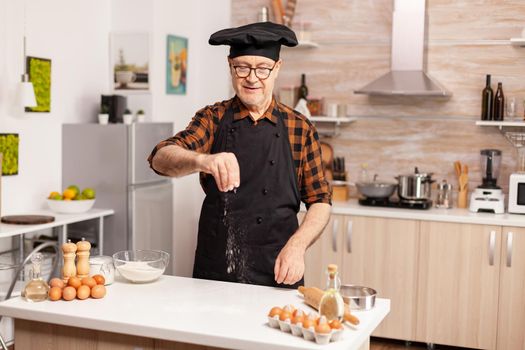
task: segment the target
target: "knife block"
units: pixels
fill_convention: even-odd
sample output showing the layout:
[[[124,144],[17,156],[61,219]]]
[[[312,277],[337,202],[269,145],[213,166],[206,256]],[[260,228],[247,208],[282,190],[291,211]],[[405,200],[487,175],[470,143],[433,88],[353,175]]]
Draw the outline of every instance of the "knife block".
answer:
[[[349,190],[347,185],[346,184],[342,184],[340,185],[332,185],[332,200],[335,201],[348,201],[349,197]]]

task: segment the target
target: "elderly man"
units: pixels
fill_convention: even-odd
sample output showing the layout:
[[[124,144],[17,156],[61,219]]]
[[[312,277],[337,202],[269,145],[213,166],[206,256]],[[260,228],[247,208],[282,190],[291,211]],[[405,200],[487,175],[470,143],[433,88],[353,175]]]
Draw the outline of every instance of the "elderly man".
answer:
[[[157,173],[168,176],[178,177],[200,171],[201,184],[206,194],[200,217],[193,276],[199,278],[293,288],[301,284],[305,268],[304,257],[307,249],[319,236],[329,220],[331,200],[328,185],[324,177],[318,136],[314,127],[303,115],[277,102],[273,97],[274,84],[282,64],[279,55],[281,45],[296,46],[297,41],[294,33],[287,27],[269,22],[262,22],[216,32],[209,39],[210,45],[230,45],[228,63],[236,96],[231,99],[208,106],[198,111],[186,129],[157,145],[149,158],[151,166]],[[298,225],[297,215],[301,199],[309,209],[302,224]]]

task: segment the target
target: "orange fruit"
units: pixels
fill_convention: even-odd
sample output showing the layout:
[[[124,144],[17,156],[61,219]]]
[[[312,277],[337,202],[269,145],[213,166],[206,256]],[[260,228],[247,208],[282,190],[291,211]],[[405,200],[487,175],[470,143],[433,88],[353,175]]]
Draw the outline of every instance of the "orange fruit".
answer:
[[[70,199],[69,200],[73,199],[76,195],[76,191],[73,189],[67,188],[69,189],[64,190],[63,195],[64,199],[66,200]]]
[[[54,191],[50,193],[48,197],[48,199],[55,199],[59,196],[61,197],[60,193],[55,191]]]

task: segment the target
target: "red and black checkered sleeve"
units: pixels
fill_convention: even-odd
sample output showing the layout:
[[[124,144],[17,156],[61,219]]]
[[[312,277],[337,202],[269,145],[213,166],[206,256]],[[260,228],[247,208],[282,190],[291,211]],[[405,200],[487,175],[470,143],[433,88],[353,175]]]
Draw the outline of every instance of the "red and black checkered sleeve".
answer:
[[[331,195],[328,182],[325,178],[321,155],[321,151],[318,133],[310,123],[310,127],[306,133],[306,138],[304,146],[303,159],[303,166],[302,171],[303,173],[301,187],[301,198],[308,208],[313,203],[324,203],[331,204]]]
[[[174,136],[160,142],[155,146],[148,158],[149,165],[157,174],[164,175],[153,168],[152,164],[152,160],[158,150],[166,146],[173,145],[177,145],[186,149],[195,151],[201,153],[207,153],[210,151],[213,140],[215,124],[214,118],[214,114],[211,108],[207,107],[198,111],[185,129],[179,132]]]

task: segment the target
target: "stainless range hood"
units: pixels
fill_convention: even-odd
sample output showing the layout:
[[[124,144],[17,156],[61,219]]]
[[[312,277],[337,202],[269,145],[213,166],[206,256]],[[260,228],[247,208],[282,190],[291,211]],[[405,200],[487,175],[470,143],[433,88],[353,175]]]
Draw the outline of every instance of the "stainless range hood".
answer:
[[[392,26],[391,71],[360,89],[355,91],[356,94],[381,95],[393,95],[443,97],[448,97],[453,95],[440,84],[429,76],[424,70],[425,17],[425,10],[426,0],[394,0],[394,6]]]

